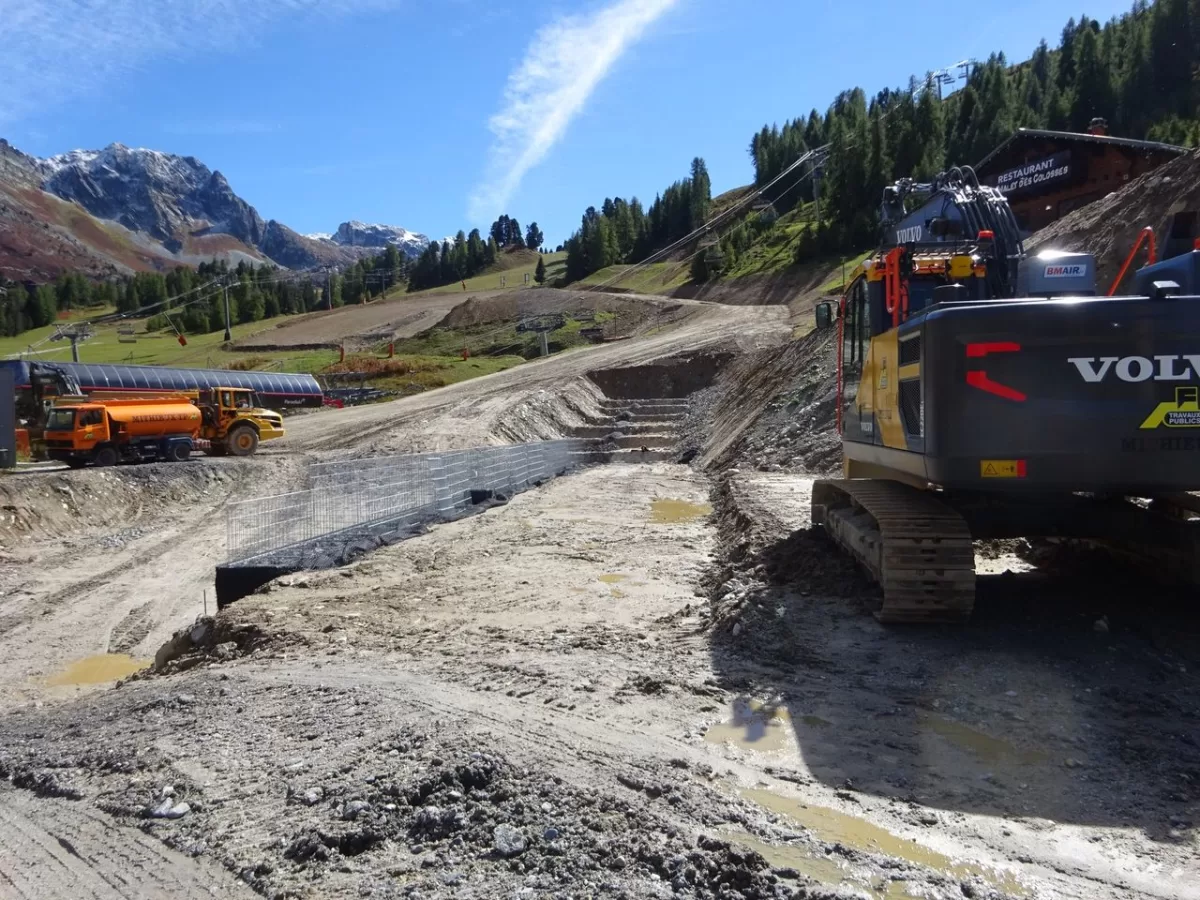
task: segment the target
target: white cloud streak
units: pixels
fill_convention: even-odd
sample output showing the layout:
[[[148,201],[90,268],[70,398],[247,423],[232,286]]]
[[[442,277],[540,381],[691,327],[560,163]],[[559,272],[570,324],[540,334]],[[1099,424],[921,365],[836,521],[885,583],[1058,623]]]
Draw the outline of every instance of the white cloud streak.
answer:
[[[400,6],[403,0],[0,0],[0,33],[4,37],[0,65],[0,126],[43,112],[72,97],[103,97],[103,91],[156,58],[184,59],[211,52],[235,52],[252,45],[263,30],[284,19],[300,17],[333,17]],[[183,98],[182,103],[205,102],[212,98]]]
[[[656,21],[677,4],[678,0],[619,0],[590,15],[564,17],[537,31],[521,63],[508,77],[501,110],[491,117],[489,126],[494,138],[489,154],[486,174],[468,200],[468,216],[472,222],[486,223],[506,207],[526,173],[541,162],[560,139],[598,86],[625,52]]]

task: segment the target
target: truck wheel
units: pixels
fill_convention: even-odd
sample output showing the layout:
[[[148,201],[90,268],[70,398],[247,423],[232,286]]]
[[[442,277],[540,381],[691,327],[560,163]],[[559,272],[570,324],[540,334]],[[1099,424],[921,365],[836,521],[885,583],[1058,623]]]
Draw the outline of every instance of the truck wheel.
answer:
[[[226,445],[230,454],[243,457],[253,455],[257,448],[259,441],[257,433],[251,427],[240,427],[232,431],[227,437]]]
[[[118,461],[118,457],[114,448],[110,447],[102,447],[96,451],[93,460],[94,465],[98,467],[105,467],[115,465]]]
[[[172,445],[168,452],[168,460],[179,462],[189,460],[191,449],[187,443],[180,442]]]

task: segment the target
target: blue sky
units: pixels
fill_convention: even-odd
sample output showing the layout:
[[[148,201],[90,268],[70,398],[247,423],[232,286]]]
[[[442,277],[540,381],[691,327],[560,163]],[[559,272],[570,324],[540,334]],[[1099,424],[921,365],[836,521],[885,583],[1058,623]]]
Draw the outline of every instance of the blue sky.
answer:
[[[1043,35],[1054,45],[1067,18],[1080,13],[1078,0],[1021,0],[964,10],[920,4],[907,22],[884,0],[608,0],[517,4],[499,0],[0,0],[6,37],[0,59],[0,135],[22,150],[41,156],[117,142],[195,156],[226,175],[235,190],[261,212],[302,232],[330,231],[347,218],[399,225],[438,237],[489,223],[500,212],[539,223],[552,245],[564,241],[586,207],[616,194],[651,200],[657,191],[686,174],[693,155],[705,157],[716,193],[749,182],[752,174],[746,147],[760,125],[825,108],[839,90],[859,84],[870,92],[960,60],[1003,49],[1013,60],[1026,57]],[[1127,9],[1127,1],[1091,0],[1086,13],[1102,20]]]

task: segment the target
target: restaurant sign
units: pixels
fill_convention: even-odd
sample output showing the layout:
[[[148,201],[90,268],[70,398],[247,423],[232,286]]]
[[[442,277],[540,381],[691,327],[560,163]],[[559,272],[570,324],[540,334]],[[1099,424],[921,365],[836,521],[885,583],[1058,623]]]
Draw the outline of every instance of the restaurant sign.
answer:
[[[995,178],[995,186],[1007,196],[1011,196],[1036,190],[1064,181],[1069,178],[1071,171],[1069,151],[1062,151],[1051,156],[1025,163],[1021,166],[1001,173]]]

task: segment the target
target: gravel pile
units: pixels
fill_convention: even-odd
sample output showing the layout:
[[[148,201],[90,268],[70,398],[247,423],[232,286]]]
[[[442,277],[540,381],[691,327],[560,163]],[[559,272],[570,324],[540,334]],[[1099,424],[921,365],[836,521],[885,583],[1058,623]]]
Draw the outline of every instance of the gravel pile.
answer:
[[[711,387],[691,395],[681,430],[678,459],[708,468],[750,467],[757,470],[825,474],[836,471],[840,464],[840,442],[836,429],[836,332],[825,329],[779,347],[748,354],[729,364]]]
[[[294,714],[279,726],[274,750],[246,747],[247,759],[231,761],[224,737],[246,698],[232,679],[210,679],[193,693],[172,691],[169,680],[139,685],[132,717],[97,734],[57,722],[53,740],[40,716],[14,729],[0,760],[0,777],[36,794],[90,803],[189,855],[214,858],[265,897],[338,896],[505,898],[517,897],[740,898],[747,900],[836,897],[796,871],[770,865],[760,854],[711,833],[727,823],[761,831],[761,818],[700,784],[715,773],[692,773],[685,761],[606,773],[578,782],[515,762],[480,735],[457,734],[442,721],[393,727],[383,741],[357,742],[352,722],[365,719],[375,701],[352,690],[320,687],[288,691],[276,700],[302,710],[317,695],[347,712],[316,731]],[[172,749],[156,747],[145,726],[189,721],[212,734],[208,781],[181,771]],[[312,747],[328,737],[354,748],[329,767],[308,764]],[[251,764],[262,777],[256,785],[229,777]]]

